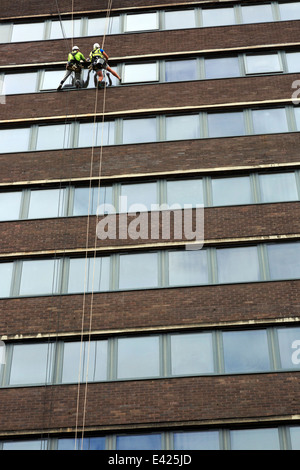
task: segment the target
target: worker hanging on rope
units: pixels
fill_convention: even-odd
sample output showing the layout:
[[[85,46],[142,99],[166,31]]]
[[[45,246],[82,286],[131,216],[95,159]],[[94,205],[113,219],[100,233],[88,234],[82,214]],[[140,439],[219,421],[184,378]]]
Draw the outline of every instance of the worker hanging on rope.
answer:
[[[91,64],[92,69],[93,69],[98,77],[98,81],[95,76],[95,86],[101,85],[102,80],[104,79],[102,70],[105,70],[109,72],[113,75],[121,82],[121,78],[108,64],[108,60],[109,58],[105,51],[102,49],[98,43],[95,43],[89,57]]]
[[[83,67],[89,65],[85,58],[83,54],[80,51],[78,46],[74,46],[71,53],[69,53],[68,57],[68,61],[66,65],[66,72],[57,89],[59,92],[62,88],[64,83],[70,75],[74,72],[75,74],[75,84],[76,88],[81,87],[81,73]]]

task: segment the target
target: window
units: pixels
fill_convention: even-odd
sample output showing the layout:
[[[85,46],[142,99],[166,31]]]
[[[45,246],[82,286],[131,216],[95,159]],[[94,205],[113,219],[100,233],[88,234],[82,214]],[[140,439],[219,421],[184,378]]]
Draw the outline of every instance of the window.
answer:
[[[22,271],[20,289],[20,295],[49,295],[57,292],[57,284],[58,280],[57,269],[59,260],[33,260],[29,261],[23,261],[22,266]]]
[[[28,93],[34,93],[36,90],[37,72],[33,72],[31,73],[5,74],[4,78],[2,94],[4,95]]]
[[[102,381],[107,379],[107,343],[106,339],[101,341],[67,342],[64,345],[63,363],[62,378],[62,383],[70,383],[98,381]]]
[[[191,432],[174,432],[174,450],[220,450],[219,437],[219,431],[193,431]]]
[[[291,442],[292,446],[292,450],[300,450],[300,427],[291,427],[290,430]]]
[[[37,139],[36,150],[40,151],[44,150],[59,149],[69,148],[71,144],[71,125],[69,124],[61,125],[57,125],[45,126],[39,126]]]
[[[274,280],[279,279],[295,279],[300,278],[300,244],[296,242],[297,243],[277,244],[273,244],[267,245],[268,256],[269,260],[270,277]]]
[[[300,369],[300,352],[299,354],[300,346],[300,328],[295,328],[278,328],[277,330],[279,346],[281,365],[282,368],[287,369]]]
[[[235,136],[244,135],[245,133],[243,114],[242,112],[234,112],[230,113],[216,113],[207,115],[208,123],[208,133],[209,137],[218,137]]]
[[[156,135],[156,118],[135,119],[123,120],[123,144],[137,143],[150,142],[154,142],[157,140]]]
[[[286,111],[283,107],[278,109],[267,109],[253,110],[252,113],[253,118],[254,134],[262,134],[275,133],[288,132],[288,127]]]
[[[267,335],[265,330],[251,330],[247,331],[233,331],[223,332],[224,361],[225,373],[240,373],[265,371],[270,370],[270,365],[268,348]]]
[[[50,39],[58,39],[69,38],[80,37],[81,21],[80,19],[77,19],[73,20],[63,20],[62,22],[58,21],[52,21],[51,26]]]
[[[28,151],[29,145],[30,128],[19,128],[15,129],[1,129],[0,132],[1,149],[1,153],[5,153],[18,152]]]
[[[280,448],[278,429],[274,428],[275,429],[271,429],[239,430],[230,432],[231,446],[231,450],[279,450]]]
[[[282,66],[280,62],[279,56],[276,52],[275,54],[255,55],[245,55],[246,69],[246,73],[249,74],[272,73],[279,72],[283,72]]]
[[[8,24],[3,23],[1,24],[0,25],[0,43],[9,43],[10,41],[10,36],[13,25],[8,23]]]
[[[118,16],[112,17],[111,15],[109,19],[105,18],[107,17],[99,18],[89,18],[88,21],[88,31],[87,36],[100,36],[105,34],[109,35],[114,34],[118,34],[120,30],[120,19]]]
[[[82,438],[77,438],[77,440],[68,438],[62,439],[58,439],[57,444],[57,449],[60,450],[76,450],[74,449],[81,450],[105,450],[105,437],[86,437]]]
[[[30,194],[30,202],[29,209],[28,218],[38,218],[59,217],[63,217],[64,201],[64,190],[54,189],[48,190],[32,190]]]
[[[203,9],[202,12],[203,27],[205,27],[231,25],[235,24],[235,17],[233,8],[216,8],[212,9]]]
[[[298,200],[298,195],[296,181],[295,177],[295,173],[285,173],[281,174],[271,174],[259,175],[259,179],[261,195],[262,202],[268,203],[284,201],[293,201]]]
[[[194,333],[190,334],[183,334],[171,335],[171,356],[172,366],[171,370],[173,375],[202,374],[210,373],[214,372],[212,336],[211,333]]]
[[[13,24],[13,30],[12,35],[11,42],[39,41],[44,39],[44,22],[39,23],[17,24]]]
[[[68,293],[100,292],[109,290],[110,266],[110,257],[94,257],[92,258],[78,258],[70,259],[68,286]]]
[[[170,207],[174,206],[179,205],[184,209],[184,205],[190,205],[194,207],[204,204],[203,189],[203,184],[202,179],[194,178],[196,179],[185,180],[181,180],[167,181],[167,203]]]
[[[298,2],[295,2],[291,3],[279,3],[279,7],[281,19],[283,21],[293,20],[297,20],[300,19],[300,3]]]
[[[208,283],[208,275],[207,254],[206,250],[199,250],[195,251],[170,251],[168,255],[169,257],[169,285],[171,286],[182,285],[180,286],[189,285],[199,285]]]
[[[13,264],[12,262],[10,263],[0,263],[0,298],[7,297],[11,296],[10,295],[10,291],[12,279],[13,268]]]
[[[133,14],[126,15],[126,19],[125,30],[127,32],[141,31],[148,30],[153,30],[158,29],[158,19],[156,11],[155,13],[151,13]]]
[[[161,434],[146,434],[144,435],[140,434],[138,435],[129,435],[117,436],[116,441],[116,449],[119,450],[161,450]]]
[[[45,70],[42,83],[41,90],[51,90],[56,89],[58,85],[62,79],[64,75],[64,71],[63,69],[61,70]],[[64,84],[71,84],[72,79],[71,75]]]
[[[217,254],[218,276],[218,283],[252,282],[260,280],[260,274],[258,257],[257,246],[253,247],[243,247],[219,249],[216,250]]]
[[[300,71],[300,52],[293,52],[289,53],[286,53],[286,58],[288,67],[288,71],[291,73]]]
[[[195,80],[198,78],[197,69],[197,63],[195,59],[189,59],[191,60],[167,61],[165,63],[165,81],[168,82],[185,81],[187,76],[189,80]]]
[[[199,115],[192,115],[188,116],[174,116],[166,118],[166,140],[177,140],[192,139],[196,139],[200,137],[200,124]]]
[[[128,254],[120,255],[119,287],[119,289],[126,289],[151,288],[158,287],[158,253],[139,253],[137,254]]]
[[[157,185],[154,181],[153,183],[137,184],[122,184],[121,189],[120,212],[134,212],[151,211],[151,206],[157,204]]]
[[[14,345],[13,350],[12,363],[9,384],[12,385],[41,384],[48,383],[52,377],[53,355],[53,343],[39,344],[22,344]]]
[[[248,177],[236,177],[232,178],[214,178],[211,182],[212,186],[212,190],[213,206],[223,206],[245,204],[250,204],[253,202],[251,189],[250,178]]]
[[[0,193],[0,221],[11,220],[15,220],[19,218],[22,195],[21,191],[18,192]]]
[[[273,21],[273,17],[271,4],[257,5],[251,5],[247,6],[243,5],[241,6],[242,10],[242,22],[245,23],[252,23],[271,22]]]
[[[159,340],[158,336],[150,336],[146,337],[118,338],[117,372],[117,378],[122,379],[149,377],[156,377],[160,375],[159,366]]]
[[[241,75],[240,70],[238,57],[226,57],[222,58],[218,57],[219,58],[205,58],[205,77],[208,79],[213,79],[234,77],[238,77]]]
[[[124,82],[126,83],[149,82],[158,80],[158,73],[156,61],[155,63],[141,64],[125,64],[124,78]]]
[[[112,186],[100,186],[100,196],[99,193],[99,187],[89,188],[75,188],[74,197],[73,216],[89,215],[100,215],[104,213],[110,213],[112,210],[113,197],[112,194]]]
[[[300,129],[300,108],[297,106],[294,107],[294,112],[296,121],[296,125],[298,132]]]
[[[93,123],[80,123],[79,136],[78,147],[89,147],[105,145],[112,145],[114,142],[114,122],[103,122]]]
[[[17,450],[26,451],[45,450],[47,446],[47,441],[45,440],[23,440],[21,441],[16,441],[4,442],[3,445],[3,450],[9,450],[13,451]]]
[[[192,28],[196,27],[195,16],[195,11],[193,10],[183,10],[179,11],[166,11],[165,14],[165,28],[166,30],[177,29],[181,29]]]

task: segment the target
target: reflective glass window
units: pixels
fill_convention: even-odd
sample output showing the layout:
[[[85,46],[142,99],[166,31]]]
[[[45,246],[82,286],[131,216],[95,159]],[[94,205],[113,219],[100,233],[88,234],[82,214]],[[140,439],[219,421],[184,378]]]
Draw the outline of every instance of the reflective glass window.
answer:
[[[298,195],[296,181],[295,177],[295,173],[285,173],[279,174],[273,173],[275,174],[265,174],[259,175],[260,188],[261,194],[262,202],[268,202],[293,201],[298,200]]]
[[[15,24],[14,23],[13,28],[11,42],[21,42],[38,41],[43,40],[45,22],[39,23]]]
[[[39,126],[37,139],[36,150],[40,151],[45,150],[60,149],[69,148],[70,146],[71,128],[70,124],[61,125],[57,125],[45,126]]]
[[[296,121],[296,125],[298,132],[300,129],[300,108],[299,106],[295,106],[294,108],[294,112]]]
[[[0,221],[11,220],[15,220],[19,218],[20,212],[20,208],[22,196],[22,191],[16,192],[8,192],[0,193]]]
[[[1,24],[0,25],[0,43],[8,43],[10,42],[11,28],[13,27],[12,24],[8,23],[3,23]]]
[[[57,291],[57,266],[58,260],[32,260],[28,261],[23,261],[22,267],[22,271],[20,289],[20,295],[49,295]]]
[[[298,369],[300,368],[300,328],[294,328],[278,328],[277,330],[279,346],[281,364],[282,368],[289,369],[293,368]]]
[[[158,257],[157,253],[138,253],[136,254],[120,255],[119,289],[142,288],[147,288],[158,287]]]
[[[93,215],[106,213],[110,213],[113,209],[112,204],[112,186],[100,186],[100,195],[99,192],[99,187],[83,188],[75,188],[74,198],[73,215],[76,216]]]
[[[22,344],[14,345],[13,349],[12,362],[9,383],[11,385],[16,385],[20,384],[24,385],[29,384],[44,384],[50,382],[53,363],[53,344],[49,343],[41,344]]]
[[[246,176],[247,177],[221,178],[213,178],[211,182],[212,186],[212,191],[213,205],[216,206],[239,205],[242,204],[250,204],[253,202],[251,189],[250,178]]]
[[[124,79],[124,83],[132,83],[145,82],[158,81],[158,73],[156,61],[155,63],[139,64],[125,64]]]
[[[42,83],[41,90],[52,90],[57,88],[65,73],[65,70],[61,69],[63,70],[45,70]],[[72,77],[70,76],[65,83],[66,84],[71,84],[71,81]]]
[[[63,217],[64,201],[64,189],[50,189],[48,190],[32,190],[30,194],[30,202],[29,207],[28,218],[38,218],[59,217]]]
[[[13,451],[17,450],[24,451],[30,450],[28,451],[42,450],[46,449],[46,441],[42,440],[22,440],[20,441],[16,441],[4,442],[3,445],[3,450],[8,450]]]
[[[121,186],[120,208],[120,212],[136,212],[151,211],[152,205],[156,205],[158,203],[157,198],[157,185],[154,181],[153,183],[137,184],[125,184]]]
[[[288,72],[292,73],[295,72],[299,72],[300,70],[300,52],[289,52],[291,53],[286,53],[286,57],[288,68]]]
[[[187,76],[188,76],[189,81],[198,79],[197,70],[197,64],[195,59],[186,60],[172,61],[165,61],[165,82],[185,81]]]
[[[117,370],[117,377],[120,379],[131,378],[154,377],[159,376],[159,340],[158,336],[149,336],[147,337],[121,338],[118,339]]]
[[[255,134],[260,134],[277,133],[288,132],[288,126],[286,112],[285,108],[280,108],[276,109],[268,109],[254,110],[252,111],[254,131]]]
[[[9,263],[0,263],[0,297],[9,297],[12,278],[13,267],[13,263],[11,262]]]
[[[106,17],[100,18],[88,18],[88,31],[87,36],[99,36],[104,35],[118,34],[120,29],[120,20],[119,16],[110,16],[108,20]]]
[[[208,121],[208,133],[209,137],[216,137],[237,136],[245,134],[245,129],[243,116],[243,112],[233,112],[229,113],[209,113],[207,117]]]
[[[89,381],[89,382],[96,381],[102,381],[107,379],[107,343],[106,339],[101,341],[67,342],[64,345],[64,349],[62,371],[62,383],[73,383]]]
[[[165,29],[169,30],[174,29],[181,29],[192,28],[196,27],[195,15],[195,11],[193,10],[182,10],[178,11],[166,11],[165,14]]]
[[[300,427],[291,427],[290,430],[291,442],[292,446],[292,450],[300,450]]]
[[[117,436],[116,441],[116,449],[119,450],[161,450],[161,434],[147,434],[143,435],[141,434],[139,435],[131,435]]]
[[[194,431],[189,432],[174,432],[174,450],[220,450],[219,437],[219,431],[199,431],[201,432]]]
[[[266,371],[270,369],[270,364],[268,348],[267,335],[265,330],[250,330],[246,331],[227,331],[223,332],[224,361],[225,371],[227,373],[242,373],[251,372]]]
[[[62,22],[58,21],[52,21],[51,27],[50,38],[51,39],[60,39],[67,38],[80,37],[81,21],[80,19],[76,19],[74,20],[63,20]]]
[[[153,30],[158,29],[158,20],[157,13],[155,12],[153,13],[130,14],[126,16],[125,32],[130,32],[148,30]]]
[[[298,2],[294,2],[292,3],[279,3],[279,8],[280,12],[281,20],[285,21],[290,20],[296,20],[300,19],[300,3]]]
[[[60,450],[105,450],[105,437],[86,437],[82,438],[77,438],[75,443],[75,438],[73,439],[68,438],[62,439],[58,439],[57,449]]]
[[[89,123],[80,123],[79,134],[78,147],[89,147],[105,145],[114,145],[114,131],[115,127],[113,121],[105,121],[107,122]]]
[[[21,152],[28,151],[29,146],[30,128],[19,128],[15,129],[0,129],[1,153]]]
[[[278,431],[279,430],[275,428],[271,429],[264,429],[242,430],[230,431],[231,446],[231,450],[280,450],[280,445]]]
[[[218,280],[219,283],[251,282],[260,280],[260,274],[257,247],[241,247],[233,248],[217,249]]]
[[[271,279],[296,279],[300,278],[300,243],[296,243],[278,244],[273,244],[267,245],[269,263],[270,275]]]
[[[271,4],[267,4],[259,5],[255,4],[257,5],[243,5],[241,6],[242,10],[242,22],[245,23],[252,23],[271,22],[273,21],[273,17]]]
[[[282,66],[280,63],[279,56],[276,52],[275,54],[255,55],[246,55],[245,59],[246,63],[246,73],[251,74],[282,72],[283,71]]]
[[[238,57],[225,57],[223,58],[219,57],[217,58],[205,58],[205,77],[208,79],[226,78],[235,77],[240,77],[240,70]]]
[[[172,371],[172,375],[199,374],[208,373],[212,373],[214,370],[212,337],[211,333],[193,333],[189,334],[171,335],[171,351]]]
[[[150,142],[154,142],[157,140],[156,127],[156,118],[146,118],[144,119],[129,119],[123,121],[123,143],[126,144],[137,143]]]
[[[31,73],[5,74],[4,79],[2,93],[4,95],[28,93],[34,93],[36,90],[37,75],[36,71]]]
[[[172,116],[166,118],[166,140],[175,140],[196,139],[200,137],[200,122],[199,115],[191,115],[187,116]]]
[[[194,285],[207,284],[208,280],[207,254],[206,250],[195,250],[190,251],[186,250],[187,251],[169,251],[169,285],[172,286]]]
[[[172,207],[173,206],[180,205],[183,209],[185,205],[190,205],[194,207],[204,204],[203,187],[203,183],[202,179],[194,178],[196,179],[167,181],[167,204]]]
[[[212,9],[202,9],[202,19],[204,27],[219,26],[230,25],[235,24],[235,17],[233,8],[216,8]]]
[[[110,257],[94,257],[92,258],[76,258],[70,259],[68,286],[68,293],[77,293],[92,292],[109,291],[110,263]]]

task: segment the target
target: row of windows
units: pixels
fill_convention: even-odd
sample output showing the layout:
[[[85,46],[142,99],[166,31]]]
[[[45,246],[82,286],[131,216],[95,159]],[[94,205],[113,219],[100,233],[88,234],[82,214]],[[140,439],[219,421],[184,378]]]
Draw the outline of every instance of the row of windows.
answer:
[[[230,177],[196,177],[187,179],[165,180],[137,183],[117,183],[108,186],[94,187],[72,187],[56,189],[26,189],[22,191],[6,192],[0,192],[0,221],[24,219],[49,218],[72,216],[82,216],[111,213],[115,212],[120,213],[150,211],[159,209],[196,207],[200,205],[207,207],[295,201],[299,201],[300,195],[300,171],[290,171],[282,173],[254,174],[249,175]]]
[[[165,82],[225,78],[239,77],[257,74],[280,73],[291,73],[300,72],[300,52],[290,52],[279,51],[270,53],[240,54],[235,56],[210,58],[203,57],[179,60],[155,61],[144,63],[119,64],[115,67],[122,79],[122,83]],[[19,73],[0,74],[0,94],[5,95],[36,92],[55,89],[62,78],[62,69],[52,70],[43,69],[38,71]],[[94,88],[94,81],[89,78],[87,70],[83,70],[82,79],[86,88]],[[111,76],[112,82],[115,87],[119,82],[115,77]],[[66,84],[71,85],[71,77]]]
[[[93,123],[82,123],[76,122],[64,124],[48,125],[34,125],[24,128],[0,129],[1,153],[36,151],[75,148],[114,145],[130,144],[193,139],[227,137],[276,133],[294,132],[300,130],[300,107],[287,106],[283,107],[260,109],[245,109],[240,111],[208,113],[204,112],[186,115],[156,116],[146,118],[130,119],[116,119],[112,121]]]
[[[100,36],[104,34],[118,34],[135,32],[193,28],[267,22],[294,20],[300,19],[300,2],[284,3],[273,2],[260,5],[238,5],[234,7],[216,8],[200,8],[172,11],[158,11],[143,13],[130,13],[117,16],[112,16],[108,23],[105,17],[99,18],[92,18],[84,17],[73,20],[62,20],[62,24],[58,20],[19,24],[3,23],[0,27],[0,43],[59,39],[71,37]]]
[[[100,436],[72,438],[53,438],[33,440],[26,440],[0,441],[0,450],[103,450],[199,450],[300,450],[300,426],[287,426],[273,427],[271,426],[266,428],[199,430],[178,431],[132,434],[117,434],[104,436]]]
[[[5,364],[2,364],[2,387],[31,386],[50,384],[69,384],[81,382],[92,382],[126,380],[203,375],[265,373],[273,371],[300,370],[300,327],[282,327],[277,328],[223,331],[216,330],[203,332],[158,334],[144,336],[116,337],[101,340],[39,343],[8,344],[5,349]]]
[[[8,297],[65,294],[142,289],[234,283],[295,279],[300,279],[300,242],[295,242],[226,248],[207,248],[199,250],[164,250],[152,252],[117,254],[102,257],[88,258],[74,258],[23,260],[4,262],[0,263],[0,297]]]

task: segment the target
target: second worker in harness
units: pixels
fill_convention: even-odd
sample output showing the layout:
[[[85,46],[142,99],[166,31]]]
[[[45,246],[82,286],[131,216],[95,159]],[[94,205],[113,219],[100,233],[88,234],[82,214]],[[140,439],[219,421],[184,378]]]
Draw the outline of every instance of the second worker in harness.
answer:
[[[78,89],[81,85],[81,81],[80,83],[82,69],[87,63],[85,58],[83,54],[82,54],[77,46],[73,46],[71,54],[70,52],[68,56],[68,61],[66,67],[66,73],[62,80],[61,81],[59,86],[57,89],[58,91],[61,90],[64,83],[70,75],[74,72],[75,74],[75,85]]]
[[[119,75],[112,69],[109,66],[107,62],[109,58],[105,51],[102,49],[98,43],[95,43],[89,57],[93,69],[96,73],[98,77],[98,84],[102,82],[103,78],[102,68],[106,70],[116,77],[121,83],[121,79]],[[95,82],[95,86],[97,86],[96,80]]]

